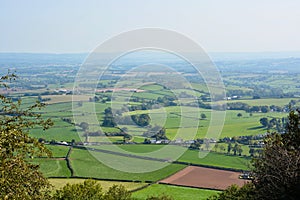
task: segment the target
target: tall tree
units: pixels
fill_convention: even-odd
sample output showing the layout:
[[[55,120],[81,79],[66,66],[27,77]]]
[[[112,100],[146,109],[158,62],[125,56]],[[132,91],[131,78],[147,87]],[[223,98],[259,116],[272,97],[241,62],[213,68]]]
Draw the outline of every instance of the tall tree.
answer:
[[[241,156],[243,151],[242,146],[240,145],[238,145],[237,150],[239,154],[239,156]]]
[[[29,136],[29,129],[40,125],[44,130],[49,128],[53,124],[51,120],[42,118],[42,116],[35,111],[42,108],[45,105],[39,102],[27,108],[22,108],[22,103],[20,99],[15,103],[11,98],[1,94],[0,97],[0,155],[0,199],[47,199],[48,195],[47,194],[49,184],[47,180],[38,170],[38,165],[31,164],[28,159],[44,154],[50,156],[51,152],[45,148],[45,146],[36,139]],[[0,87],[8,88],[9,83],[17,77],[14,74],[8,73],[9,74],[0,78]]]
[[[232,145],[229,141],[227,148],[227,153],[230,154],[230,152],[232,149]]]
[[[201,114],[201,119],[206,119],[207,118],[206,114],[202,113]]]
[[[255,177],[254,183],[258,198],[265,199],[297,199],[300,195],[300,125],[299,110],[294,110],[289,113],[288,122],[286,133],[282,135],[280,134],[274,133],[265,139],[265,147],[260,158],[253,161]]]
[[[289,113],[287,129],[285,133],[283,134],[274,133],[267,136],[264,141],[265,146],[259,157],[253,160],[253,171],[254,179],[251,183],[247,184],[240,188],[232,186],[216,196],[211,197],[210,199],[226,200],[228,199],[249,200],[253,199],[264,200],[294,200],[299,199],[300,193],[300,109],[294,110]],[[254,149],[250,149],[250,153],[253,155]]]
[[[109,107],[105,109],[104,114],[105,114],[104,119],[102,125],[102,126],[109,127],[113,127],[117,126],[116,122],[115,122],[113,114],[112,109],[113,108]]]
[[[268,127],[269,121],[267,120],[269,119],[265,117],[260,119],[260,123],[261,123],[263,127]]]
[[[236,142],[235,145],[234,144],[232,151],[233,149],[234,155],[236,155],[236,153],[238,150],[238,144]]]
[[[79,125],[80,128],[84,131],[85,141],[86,142],[90,141],[89,140],[88,137],[89,139],[89,133],[87,132],[89,128],[89,124],[86,122],[81,122]]]

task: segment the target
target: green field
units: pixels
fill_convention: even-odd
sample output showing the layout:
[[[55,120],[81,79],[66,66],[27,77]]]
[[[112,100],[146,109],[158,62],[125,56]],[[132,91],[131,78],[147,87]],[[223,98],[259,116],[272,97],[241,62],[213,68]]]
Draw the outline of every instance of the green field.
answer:
[[[179,161],[195,164],[228,168],[245,170],[249,169],[251,159],[248,157],[228,155],[223,153],[210,152],[203,158],[199,158],[204,152],[199,151],[195,150],[190,150],[180,146],[169,145],[169,152],[165,153],[160,153],[154,158],[160,158],[164,159],[165,158],[172,157],[173,153],[178,149],[182,149],[187,150],[183,154],[178,160]],[[164,147],[166,145],[118,145],[119,148],[128,151],[124,153],[142,155],[145,155],[140,153],[145,153],[154,152]],[[93,148],[99,149],[110,150],[114,151],[113,145],[102,145],[100,146],[93,146]],[[244,154],[248,154],[246,147]],[[145,156],[151,157],[151,154],[147,155],[147,153]],[[115,152],[122,152],[121,150]]]
[[[66,157],[68,150],[69,152],[69,147],[65,146],[51,145],[46,145],[46,148],[50,150],[52,153],[52,157]]]
[[[156,171],[145,173],[132,173],[124,172],[117,170],[111,168],[103,164],[91,155],[88,151],[84,150],[77,149],[73,149],[70,159],[71,159],[71,164],[75,172],[75,176],[88,177],[107,179],[135,180],[142,181],[157,181],[166,177],[184,168],[184,165],[175,164],[171,164],[164,168]],[[111,160],[118,159],[125,159],[120,156],[112,155],[108,155],[108,158],[113,159]],[[134,159],[134,161],[139,162],[146,162],[139,159]],[[148,162],[152,164],[155,164],[155,162]]]
[[[218,191],[201,189],[191,188],[186,187],[174,186],[158,184],[154,184],[146,188],[133,193],[133,197],[138,199],[139,200],[145,199],[150,196],[154,196],[165,195],[171,196],[176,200],[189,200],[193,199],[198,200],[202,200],[206,199],[211,196],[219,193]]]
[[[71,174],[68,168],[67,169],[67,164],[65,160],[64,159],[50,158],[35,158],[33,161],[33,163],[38,164],[40,165],[40,169],[46,177],[69,177]]]
[[[221,102],[223,103],[237,103],[235,102],[245,103],[251,106],[260,106],[269,105],[283,106],[288,105],[291,100],[299,100],[299,98],[265,98],[263,99],[258,99],[236,100],[231,100]]]
[[[245,170],[249,170],[250,164],[250,160],[252,160],[248,157],[242,157],[212,152],[210,152],[207,156],[203,158],[199,158],[199,151],[193,150],[187,150],[178,160],[178,161],[189,162],[189,163],[200,164],[210,166],[238,169]]]
[[[179,136],[183,139],[194,139],[190,134],[195,131],[196,135],[195,138],[214,137],[214,136],[206,135],[210,121],[211,111],[206,109],[183,106],[184,107],[174,106],[160,109],[146,110],[141,110],[125,113],[123,115],[129,115],[149,113],[151,117],[151,125],[156,125],[165,126],[167,133],[167,137],[171,139],[175,137],[182,121],[185,120],[183,125],[180,129],[187,134]],[[59,141],[70,141],[73,139],[77,141],[83,140],[83,134],[80,129],[76,130],[76,127],[65,122],[63,122],[61,118],[72,118],[73,116],[71,103],[66,102],[64,103],[59,103],[51,104],[41,111],[45,117],[51,117],[56,125],[49,130],[44,131],[40,129],[35,129],[31,130],[31,135],[37,138],[43,138],[49,141],[53,139]],[[259,122],[260,118],[265,117],[275,117],[279,118],[286,117],[287,113],[253,113],[251,117],[246,111],[232,110],[227,110],[223,129],[220,137],[230,137],[244,135],[253,135],[265,133],[267,130],[263,128]],[[91,115],[84,110],[90,110],[94,105],[99,123],[100,124],[90,124],[90,130],[93,131],[101,130],[99,126],[102,122],[104,109],[110,105],[108,104],[96,103],[95,105],[91,102],[84,102],[82,107],[73,108],[74,114],[83,113],[84,115],[76,117],[79,120],[89,122]],[[146,129],[131,125],[121,125],[119,126],[128,128],[128,133],[134,136],[139,142],[143,141],[142,134]],[[239,100],[244,101],[255,102],[260,105],[264,105],[269,99],[259,99],[258,101],[250,100]],[[115,128],[102,127],[103,132],[118,132],[119,130]],[[278,99],[274,103],[280,105],[290,101],[290,99]],[[199,121],[198,115],[202,113],[206,114],[207,118]],[[102,141],[101,137],[91,137],[91,141]],[[237,117],[238,112],[242,114],[242,117]]]

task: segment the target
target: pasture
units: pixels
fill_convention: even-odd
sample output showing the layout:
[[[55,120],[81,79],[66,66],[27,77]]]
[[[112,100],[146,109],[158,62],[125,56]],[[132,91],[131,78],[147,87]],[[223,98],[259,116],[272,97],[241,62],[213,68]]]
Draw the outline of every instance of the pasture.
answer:
[[[140,200],[146,199],[147,197],[152,196],[166,195],[171,196],[176,200],[189,200],[194,199],[201,200],[205,200],[209,197],[213,195],[215,195],[219,193],[219,191],[214,190],[210,190],[193,188],[177,186],[158,184],[154,184],[144,189],[134,192],[132,196],[137,199]]]
[[[201,150],[200,152],[195,150],[188,150],[177,160],[179,161],[191,163],[204,165],[208,166],[212,166],[228,168],[244,170],[249,170],[250,166],[250,162],[251,158],[247,157],[241,157],[237,156],[229,155],[213,152],[211,152],[203,158],[198,157],[201,156]]]
[[[70,177],[71,174],[68,168],[67,169],[67,164],[65,160],[62,158],[35,158],[32,162],[32,163],[37,164],[39,164],[40,168],[40,171],[47,177]]]
[[[201,156],[205,153],[205,151],[191,150],[184,147],[173,145],[168,145],[168,152],[160,152],[157,154],[151,154],[151,152],[155,152],[165,147],[165,145],[145,145],[139,144],[141,145],[120,145],[116,146],[121,150],[116,149],[112,145],[108,145],[92,146],[92,148],[99,149],[107,150],[117,152],[123,152],[122,150],[125,150],[125,153],[135,155],[141,156],[152,157],[162,159],[166,159],[174,157],[174,152],[185,152],[176,160],[183,162],[187,162],[187,163],[204,165],[208,166],[212,166],[244,170],[249,170],[251,158],[243,156],[236,156],[224,154],[225,153],[209,152],[205,157]],[[248,154],[246,147],[244,154]]]
[[[156,171],[144,173],[132,173],[124,172],[111,168],[100,162],[86,150],[74,149],[73,150],[70,157],[72,167],[74,170],[75,176],[85,177],[87,178],[91,177],[105,179],[128,180],[149,181],[154,182],[152,181],[157,181],[170,175],[180,170],[186,166],[178,164],[171,164],[166,167]],[[111,155],[107,155],[107,158],[113,160],[125,160],[121,156]],[[143,160],[138,159],[134,159],[133,166],[135,162],[147,162]],[[148,162],[153,165],[156,163],[154,162]]]

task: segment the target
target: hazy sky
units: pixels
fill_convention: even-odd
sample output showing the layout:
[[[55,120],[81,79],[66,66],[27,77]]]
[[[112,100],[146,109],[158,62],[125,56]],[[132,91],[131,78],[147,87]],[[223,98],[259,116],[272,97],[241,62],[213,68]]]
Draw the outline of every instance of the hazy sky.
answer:
[[[144,27],[155,27],[175,30],[188,36],[197,42],[207,51],[235,52],[264,51],[300,51],[300,0],[294,0],[179,0],[93,0],[40,0],[0,0],[0,52],[42,52],[61,53],[88,52],[92,50],[105,40],[121,32]]]

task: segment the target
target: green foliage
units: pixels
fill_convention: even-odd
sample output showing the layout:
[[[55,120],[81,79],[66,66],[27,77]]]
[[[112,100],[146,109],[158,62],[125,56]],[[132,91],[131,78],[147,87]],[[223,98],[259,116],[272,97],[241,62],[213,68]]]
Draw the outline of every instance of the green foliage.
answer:
[[[255,178],[254,183],[256,189],[257,197],[263,199],[297,199],[300,195],[300,176],[299,172],[300,168],[300,131],[299,110],[294,110],[290,112],[288,119],[289,121],[287,127],[286,133],[282,135],[275,133],[268,136],[265,140],[265,147],[261,158],[255,159],[253,163],[254,167]]]
[[[113,186],[109,188],[109,189],[104,196],[104,199],[107,200],[130,200],[131,198],[131,193],[127,191],[123,185],[113,185]]]
[[[148,137],[155,138],[156,140],[167,139],[169,139],[166,136],[166,129],[163,127],[157,126],[155,126],[151,128],[147,131],[143,133],[143,136]]]
[[[96,182],[97,181],[91,180],[87,180],[82,183],[74,184],[69,184],[65,185],[62,189],[57,190],[53,196],[53,200],[100,200],[104,199],[104,193],[103,193],[101,185]]]
[[[201,119],[206,119],[207,118],[206,114],[202,113],[201,114]]]
[[[127,191],[123,185],[113,185],[113,186],[109,188],[107,192],[103,192],[102,186],[94,180],[87,180],[82,183],[70,184],[65,185],[62,189],[58,189],[53,196],[53,200],[130,200],[131,198],[131,193]]]
[[[268,122],[269,124],[268,118],[264,117],[265,118],[261,118],[260,121],[261,125],[265,127],[268,127]]]
[[[132,115],[131,117],[134,122],[138,125],[144,127],[144,126],[148,126],[150,123],[151,119],[148,114],[142,114],[140,115]]]
[[[115,122],[111,107],[107,108],[106,108],[104,112],[105,115],[103,121],[102,126],[109,127],[113,127],[117,126],[116,122]]]
[[[89,124],[86,122],[82,122],[78,125],[81,127],[84,132],[88,130],[89,128]]]
[[[225,190],[221,193],[217,195],[211,196],[213,197],[208,198],[208,200],[254,200],[254,187],[252,183],[248,183],[241,187],[236,186],[238,185],[232,185]]]
[[[273,199],[283,200],[287,199],[294,200],[299,198],[300,194],[300,173],[299,175],[300,165],[300,110],[292,110],[289,115],[286,133],[282,135],[277,133],[273,133],[267,136],[264,141],[265,146],[261,156],[253,160],[253,169],[254,179],[252,183],[247,184],[240,188],[234,185],[230,187],[220,194],[210,198],[215,200],[240,199],[238,200],[260,199],[264,200]],[[250,149],[250,154],[254,154],[254,149]]]
[[[284,145],[289,149],[299,149],[300,143],[300,109],[296,109],[298,110],[293,110],[289,113],[288,122],[286,130],[287,133],[283,135]]]
[[[232,149],[232,145],[229,141],[227,148],[227,153],[230,154],[230,152]]]
[[[10,98],[0,94],[0,103],[1,107],[0,116],[0,172],[1,170],[0,179],[0,199],[45,199],[48,197],[47,193],[49,186],[48,182],[38,170],[38,165],[32,164],[26,159],[45,154],[50,156],[51,153],[43,144],[38,142],[38,140],[29,136],[28,130],[37,126],[41,126],[44,130],[49,128],[54,123],[49,119],[43,119],[42,116],[34,111],[40,109],[44,106],[42,103],[38,102],[27,108],[22,108],[22,103],[20,99],[16,102],[15,102]],[[1,77],[0,83],[0,87],[8,88],[8,83],[17,77],[13,74],[8,73],[8,75]]]

